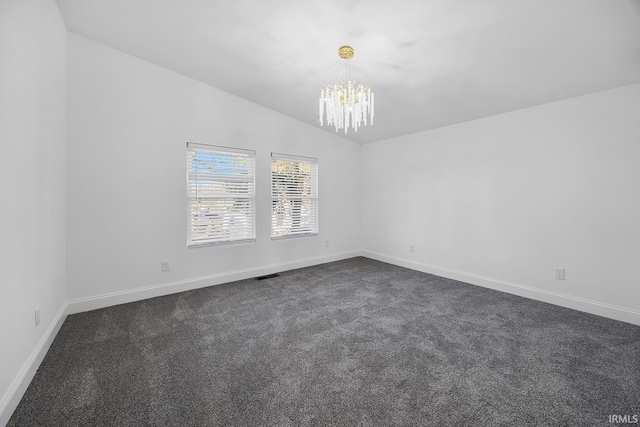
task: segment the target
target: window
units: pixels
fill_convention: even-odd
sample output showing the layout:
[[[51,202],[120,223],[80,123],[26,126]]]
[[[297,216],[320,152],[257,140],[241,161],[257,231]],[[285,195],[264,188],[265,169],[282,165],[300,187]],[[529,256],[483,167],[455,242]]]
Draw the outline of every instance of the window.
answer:
[[[221,244],[255,241],[255,151],[191,143],[187,143],[187,183],[188,205],[188,247],[197,247]]]
[[[272,239],[316,235],[318,231],[318,163],[316,159],[272,153],[272,164],[271,168],[272,184],[272,228],[271,235]]]

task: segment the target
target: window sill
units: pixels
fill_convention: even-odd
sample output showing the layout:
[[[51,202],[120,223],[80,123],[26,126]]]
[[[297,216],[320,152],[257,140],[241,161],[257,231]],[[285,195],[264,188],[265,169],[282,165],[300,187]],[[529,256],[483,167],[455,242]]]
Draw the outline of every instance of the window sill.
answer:
[[[274,237],[272,235],[271,239],[272,241],[279,240],[284,240],[300,238],[307,237],[313,237],[318,236],[318,233],[306,233],[302,234],[289,235]]]
[[[222,247],[226,247],[236,245],[240,245],[255,244],[256,239],[249,239],[245,240],[241,240],[221,242],[194,244],[187,245],[187,250],[194,250],[208,248]]]

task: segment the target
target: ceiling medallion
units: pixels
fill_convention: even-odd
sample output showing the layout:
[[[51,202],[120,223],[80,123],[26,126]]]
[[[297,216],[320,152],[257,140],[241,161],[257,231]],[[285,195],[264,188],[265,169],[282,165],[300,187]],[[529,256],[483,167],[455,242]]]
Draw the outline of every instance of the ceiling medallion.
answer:
[[[350,79],[349,73],[348,60],[354,56],[354,49],[349,46],[343,46],[338,51],[339,55],[344,61],[344,79],[323,86],[319,100],[319,115],[320,125],[324,126],[324,116],[326,115],[327,125],[335,127],[336,132],[342,128],[347,135],[350,126],[356,131],[361,125],[373,124],[374,110],[374,95],[371,87],[361,85]]]

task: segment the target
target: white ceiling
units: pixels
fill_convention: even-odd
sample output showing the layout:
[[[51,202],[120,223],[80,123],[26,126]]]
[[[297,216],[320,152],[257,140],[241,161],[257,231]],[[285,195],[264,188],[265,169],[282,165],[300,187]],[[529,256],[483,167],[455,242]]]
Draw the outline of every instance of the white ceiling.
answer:
[[[350,62],[352,76],[375,90],[376,110],[375,125],[360,128],[357,133],[350,132],[347,138],[362,143],[385,139],[634,83],[640,82],[640,1],[616,0],[314,0],[57,0],[69,30],[318,127],[318,94],[323,84],[335,80],[340,62],[336,50],[345,43],[353,46],[357,54]]]

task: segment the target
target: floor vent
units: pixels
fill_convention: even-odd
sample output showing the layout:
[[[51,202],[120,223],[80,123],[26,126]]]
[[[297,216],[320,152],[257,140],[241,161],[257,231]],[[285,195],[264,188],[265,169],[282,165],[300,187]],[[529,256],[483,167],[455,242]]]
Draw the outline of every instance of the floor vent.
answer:
[[[259,276],[254,279],[258,280],[263,280],[277,277],[281,276],[277,273],[273,273],[275,274],[271,274],[263,276]]]

